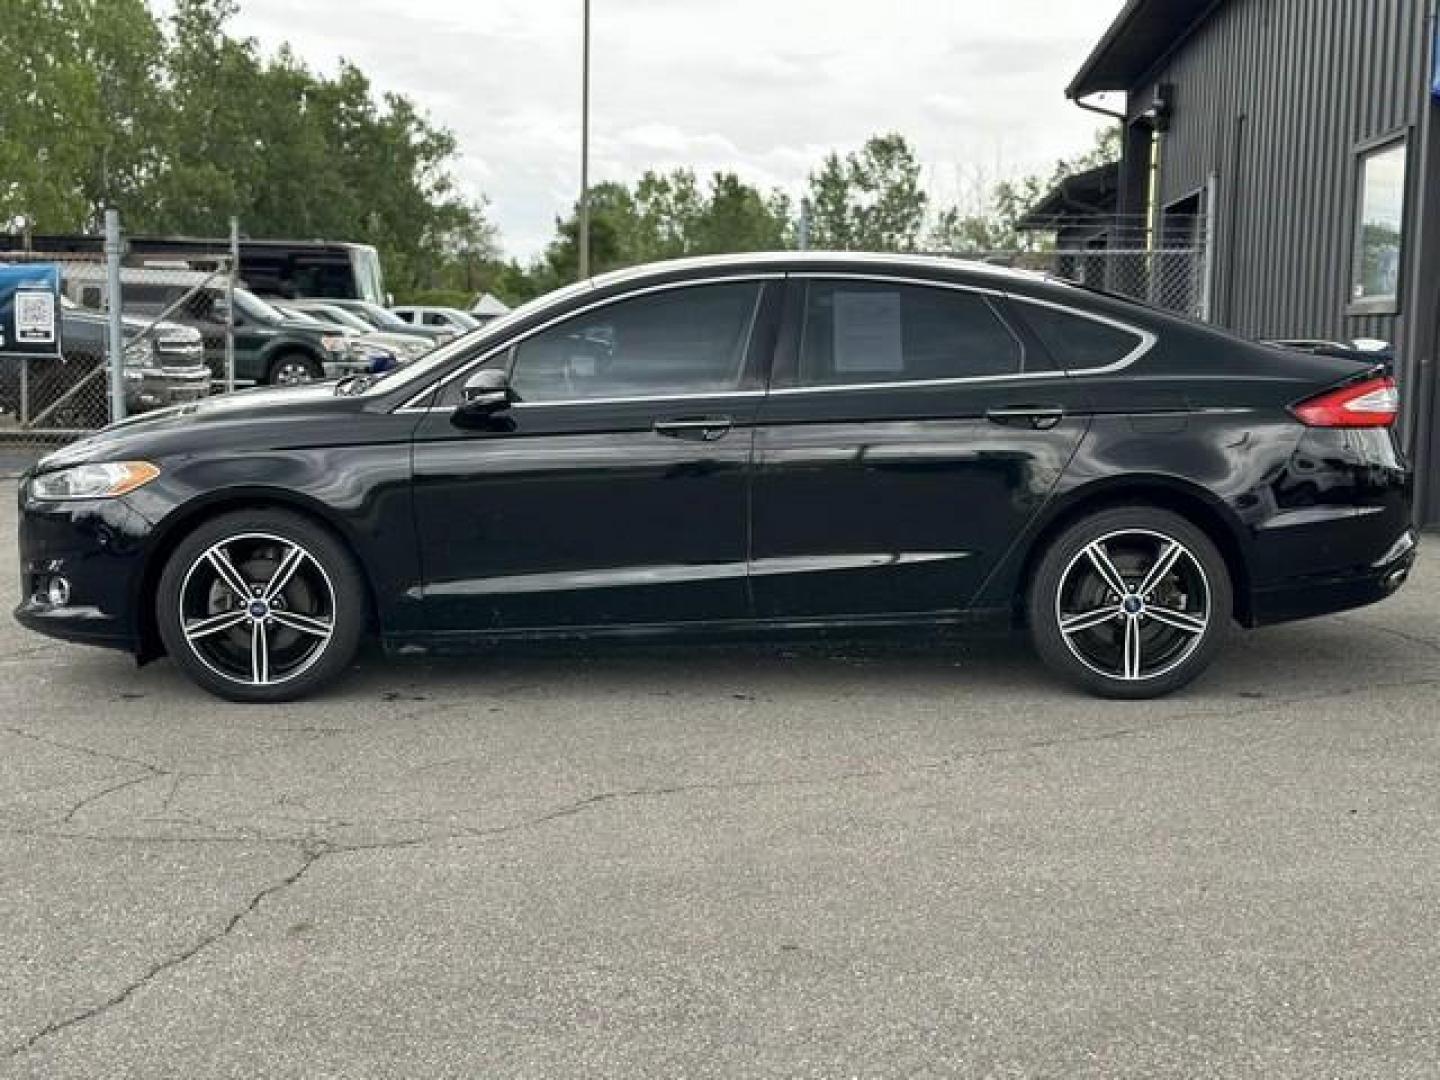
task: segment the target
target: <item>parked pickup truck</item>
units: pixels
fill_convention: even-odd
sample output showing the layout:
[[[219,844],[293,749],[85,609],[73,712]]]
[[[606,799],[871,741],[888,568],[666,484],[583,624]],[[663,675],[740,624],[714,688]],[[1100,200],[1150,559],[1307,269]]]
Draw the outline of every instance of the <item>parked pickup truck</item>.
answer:
[[[28,359],[22,379],[19,368],[9,364],[0,383],[0,412],[39,428],[91,429],[109,423],[109,385],[104,362],[108,337],[107,316],[61,298],[61,357],[57,359]],[[125,407],[128,415],[201,399],[209,394],[211,378],[199,332],[171,321],[153,325],[140,318],[123,318]]]
[[[290,318],[245,288],[234,289],[235,317],[234,351],[236,380],[240,385],[269,384],[286,385],[371,371],[376,359],[368,350],[354,348],[344,334],[334,333],[310,321]],[[225,379],[226,289],[222,277],[194,271],[145,267],[121,267],[123,311],[149,320],[161,316],[199,331],[203,341],[205,357],[216,382]],[[62,287],[72,299],[85,301],[102,293],[104,266],[77,265],[68,267]]]

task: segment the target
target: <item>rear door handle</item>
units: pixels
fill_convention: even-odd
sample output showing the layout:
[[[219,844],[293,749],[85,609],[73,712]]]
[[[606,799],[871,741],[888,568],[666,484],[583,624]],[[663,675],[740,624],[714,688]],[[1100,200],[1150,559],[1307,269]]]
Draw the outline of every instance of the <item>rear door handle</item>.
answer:
[[[730,416],[691,418],[656,421],[652,428],[656,434],[666,437],[709,442],[723,438],[732,429],[733,421]]]
[[[1017,406],[991,409],[986,412],[986,418],[993,423],[1005,426],[1028,426],[1036,430],[1050,430],[1057,426],[1065,416],[1065,409],[1057,406]]]

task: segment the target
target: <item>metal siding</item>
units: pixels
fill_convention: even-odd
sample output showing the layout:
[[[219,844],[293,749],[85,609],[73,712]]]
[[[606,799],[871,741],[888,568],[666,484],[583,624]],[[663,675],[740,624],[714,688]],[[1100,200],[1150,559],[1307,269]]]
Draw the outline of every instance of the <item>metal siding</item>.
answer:
[[[1175,86],[1175,113],[1165,140],[1160,185],[1162,207],[1193,193],[1213,172],[1219,176],[1219,214],[1212,226],[1217,268],[1217,320],[1257,337],[1373,337],[1394,341],[1411,402],[1430,399],[1430,357],[1418,355],[1440,310],[1435,282],[1414,280],[1413,269],[1440,254],[1418,251],[1420,204],[1440,210],[1440,181],[1427,181],[1421,161],[1422,131],[1429,131],[1432,0],[1227,0],[1130,93],[1132,121],[1145,112],[1159,83]],[[1359,197],[1356,145],[1399,131],[1410,132],[1405,265],[1400,316],[1347,314]],[[1408,416],[1407,441],[1413,446],[1440,439],[1440,421],[1426,407]],[[1440,521],[1440,465],[1424,480],[1429,492],[1427,518]]]
[[[1131,93],[1136,114],[1147,108],[1157,83],[1172,82],[1176,88],[1176,113],[1167,137],[1161,177],[1161,205],[1167,205],[1201,188],[1212,171],[1220,175],[1221,297],[1230,291],[1234,308],[1219,314],[1236,329],[1260,336],[1394,337],[1396,318],[1346,316],[1357,202],[1355,144],[1418,123],[1425,84],[1425,0],[1232,0],[1214,13],[1165,64]],[[1223,219],[1240,199],[1244,228],[1237,231],[1235,251],[1225,251]],[[1238,114],[1248,117],[1239,171],[1233,161],[1233,123]],[[1233,290],[1225,289],[1223,275],[1234,274]]]

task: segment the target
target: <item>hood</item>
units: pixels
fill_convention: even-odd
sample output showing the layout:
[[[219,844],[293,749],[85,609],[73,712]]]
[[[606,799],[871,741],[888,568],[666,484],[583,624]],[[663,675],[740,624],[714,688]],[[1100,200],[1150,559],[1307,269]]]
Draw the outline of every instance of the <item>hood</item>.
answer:
[[[318,382],[291,387],[265,387],[243,390],[134,416],[108,426],[41,459],[35,469],[40,472],[95,461],[141,458],[164,452],[170,436],[192,430],[198,425],[273,418],[277,421],[303,420],[319,411],[353,406],[353,399],[335,397],[335,382]]]

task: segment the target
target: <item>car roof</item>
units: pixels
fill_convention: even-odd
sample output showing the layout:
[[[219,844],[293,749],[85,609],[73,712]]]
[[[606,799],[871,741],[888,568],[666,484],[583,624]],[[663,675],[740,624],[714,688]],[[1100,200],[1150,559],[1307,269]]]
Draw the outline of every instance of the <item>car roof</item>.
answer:
[[[1001,287],[1007,284],[1064,284],[1061,280],[1042,273],[986,263],[957,256],[924,254],[815,251],[772,251],[691,257],[645,264],[596,276],[589,281],[597,289],[628,283],[651,277],[684,276],[712,271],[739,272],[753,270],[779,273],[817,269],[837,271],[845,270],[937,273],[970,277]]]

